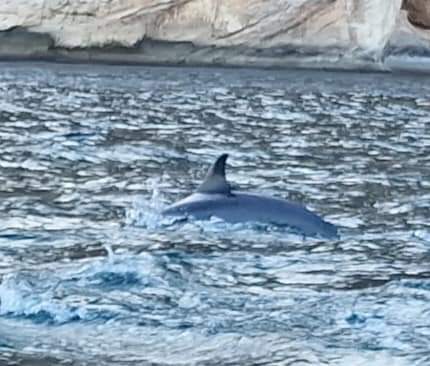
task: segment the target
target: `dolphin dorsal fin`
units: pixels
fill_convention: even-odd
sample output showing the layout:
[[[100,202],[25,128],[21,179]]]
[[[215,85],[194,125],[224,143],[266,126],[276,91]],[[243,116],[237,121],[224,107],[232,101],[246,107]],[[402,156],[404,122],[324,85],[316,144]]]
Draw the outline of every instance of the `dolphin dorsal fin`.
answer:
[[[201,193],[224,194],[230,194],[230,186],[226,179],[225,174],[225,164],[229,154],[223,154],[218,157],[208,171],[204,180],[198,188],[197,192]]]

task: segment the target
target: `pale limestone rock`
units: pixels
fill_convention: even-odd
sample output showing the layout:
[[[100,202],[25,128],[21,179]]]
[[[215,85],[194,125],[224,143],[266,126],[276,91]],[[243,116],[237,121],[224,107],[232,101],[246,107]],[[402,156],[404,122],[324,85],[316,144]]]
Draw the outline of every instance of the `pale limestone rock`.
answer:
[[[286,45],[295,45],[307,47],[325,47],[377,49],[393,26],[396,12],[400,7],[400,0],[207,0],[53,0],[3,0],[0,4],[0,29],[5,29],[15,26],[25,26],[31,31],[50,34],[58,46],[71,47],[81,47],[102,46],[114,43],[131,46],[144,37],[174,42],[188,41],[200,45],[234,46],[239,45],[265,48]]]
[[[181,62],[190,63],[277,66],[304,66],[320,65],[340,67],[370,66],[383,67],[383,60],[391,50],[413,46],[430,49],[430,30],[418,29],[407,20],[407,14],[421,24],[430,24],[430,8],[424,0],[87,0],[0,0],[0,32],[17,28],[30,32],[4,33],[0,39],[0,55],[7,54],[19,56],[24,48],[26,34],[44,34],[42,47],[32,44],[31,48],[38,56],[57,57],[88,58],[103,61],[103,57],[108,57],[108,61],[121,61],[120,54],[129,48],[131,53],[126,57],[129,62],[153,62],[170,63]],[[14,50],[14,42],[8,41],[9,34],[17,39],[21,37],[21,48]]]
[[[8,29],[19,26],[25,27],[39,25],[43,22],[43,13],[44,1],[40,0],[0,0],[0,31],[8,30]]]
[[[366,1],[346,0],[346,5],[348,9],[347,20],[347,25],[349,30],[350,38],[357,47],[369,53],[375,52],[380,54],[394,29],[397,15],[401,5],[401,0],[382,1]]]

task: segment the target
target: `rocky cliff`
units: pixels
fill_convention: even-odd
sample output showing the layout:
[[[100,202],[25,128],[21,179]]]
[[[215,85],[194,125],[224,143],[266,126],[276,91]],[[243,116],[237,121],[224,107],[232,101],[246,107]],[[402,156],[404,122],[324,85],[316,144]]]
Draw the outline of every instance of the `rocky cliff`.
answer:
[[[0,58],[19,58],[113,62],[128,63],[196,64],[319,67],[348,68],[374,68],[378,69],[427,67],[426,63],[430,58],[430,2],[426,0],[1,0],[0,5]]]

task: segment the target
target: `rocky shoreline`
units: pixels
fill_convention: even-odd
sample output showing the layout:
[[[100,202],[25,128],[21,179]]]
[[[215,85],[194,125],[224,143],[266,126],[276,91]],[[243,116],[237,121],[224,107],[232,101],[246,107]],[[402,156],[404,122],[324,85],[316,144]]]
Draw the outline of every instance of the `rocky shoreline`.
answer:
[[[234,0],[222,3],[216,0],[173,0],[165,2],[145,0],[44,0],[9,0],[0,5],[0,60],[41,60],[46,61],[130,64],[181,65],[281,68],[309,68],[392,71],[397,70],[430,71],[430,6],[419,0],[307,0],[284,1],[283,8],[279,9],[280,3],[273,0],[265,2],[254,0]],[[250,6],[256,11],[251,13]]]

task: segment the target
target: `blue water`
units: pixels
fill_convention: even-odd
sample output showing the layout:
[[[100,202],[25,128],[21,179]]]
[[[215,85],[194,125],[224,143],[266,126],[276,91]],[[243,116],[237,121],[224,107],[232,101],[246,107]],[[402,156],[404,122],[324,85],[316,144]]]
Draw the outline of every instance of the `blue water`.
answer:
[[[61,65],[49,64],[1,64],[0,94],[0,364],[37,365],[77,364],[98,365],[240,365],[430,365],[430,78],[424,76],[317,72]],[[307,239],[275,228],[250,225],[230,225],[219,221],[178,223],[167,222],[158,215],[164,206],[190,193],[201,180],[211,162],[222,152],[229,152],[228,177],[238,187],[301,202],[340,228],[341,240]]]

